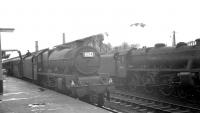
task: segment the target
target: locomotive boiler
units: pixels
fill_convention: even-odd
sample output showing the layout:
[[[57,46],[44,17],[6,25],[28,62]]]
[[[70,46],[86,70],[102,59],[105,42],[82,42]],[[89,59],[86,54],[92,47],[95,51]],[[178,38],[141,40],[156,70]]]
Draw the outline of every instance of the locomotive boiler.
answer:
[[[86,47],[83,47],[75,49],[56,49],[51,52],[49,56],[49,70],[53,72],[54,73],[56,73],[61,74],[59,73],[66,74],[79,74],[82,76],[96,75],[99,73],[97,73],[100,66],[100,56],[96,49],[93,48],[88,46],[84,46]]]

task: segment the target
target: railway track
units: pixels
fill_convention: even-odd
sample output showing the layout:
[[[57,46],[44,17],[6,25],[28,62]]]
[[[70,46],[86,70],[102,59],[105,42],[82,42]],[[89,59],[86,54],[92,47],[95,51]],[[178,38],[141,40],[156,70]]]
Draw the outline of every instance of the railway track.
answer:
[[[114,109],[121,112],[126,113],[162,113],[200,113],[200,108],[196,108],[194,107],[181,105],[173,103],[171,103],[163,101],[153,99],[141,97],[135,95],[129,94],[123,92],[117,91],[113,92],[112,91],[110,101],[106,101],[105,106],[109,108]]]

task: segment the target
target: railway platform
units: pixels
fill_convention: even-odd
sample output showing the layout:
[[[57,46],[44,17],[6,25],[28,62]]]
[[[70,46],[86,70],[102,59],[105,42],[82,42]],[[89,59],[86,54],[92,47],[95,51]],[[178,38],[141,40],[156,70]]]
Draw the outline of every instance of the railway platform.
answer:
[[[25,81],[12,77],[7,77],[4,81],[4,90],[3,95],[0,95],[0,113],[109,113],[109,111],[108,111],[80,101],[76,99],[70,97],[56,92],[48,89],[42,88],[41,87]]]

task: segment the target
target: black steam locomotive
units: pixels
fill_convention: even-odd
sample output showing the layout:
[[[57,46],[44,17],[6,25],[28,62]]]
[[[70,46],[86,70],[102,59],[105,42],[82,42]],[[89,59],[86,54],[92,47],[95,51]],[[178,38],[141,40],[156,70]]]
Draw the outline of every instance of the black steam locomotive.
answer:
[[[67,94],[73,97],[82,99],[90,102],[95,103],[101,106],[104,104],[104,97],[109,93],[109,89],[112,84],[112,80],[108,76],[98,73],[100,66],[100,62],[101,58],[99,52],[93,47],[85,45],[73,47],[74,48],[70,47],[62,45],[64,46],[59,46],[53,49],[44,49],[37,52],[32,53],[29,55],[25,54],[22,58],[18,57],[7,60],[3,62],[3,66],[7,69],[9,75],[12,75],[21,78],[27,78],[30,80],[32,80],[38,84]]]
[[[155,45],[155,47],[145,48],[138,49],[134,48],[127,50],[121,51],[111,54],[102,55],[101,67],[100,72],[107,73],[114,78],[114,82],[117,87],[123,86],[131,90],[135,91],[139,89],[144,89],[145,92],[151,93],[155,92],[155,90],[166,96],[177,95],[182,98],[186,98],[194,96],[200,94],[200,39],[195,40],[191,46],[183,42],[178,43],[175,47],[166,47],[165,44],[160,43]]]

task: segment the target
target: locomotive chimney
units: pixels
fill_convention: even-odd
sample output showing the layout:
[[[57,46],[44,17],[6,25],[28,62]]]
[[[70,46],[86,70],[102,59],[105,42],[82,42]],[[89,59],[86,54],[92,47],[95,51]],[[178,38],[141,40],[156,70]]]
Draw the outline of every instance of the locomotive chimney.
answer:
[[[35,50],[37,53],[39,49],[38,48],[38,41],[35,41]]]
[[[176,31],[173,31],[173,35],[172,46],[175,47],[176,45],[175,32]]]
[[[63,44],[65,44],[65,33],[63,33]]]

